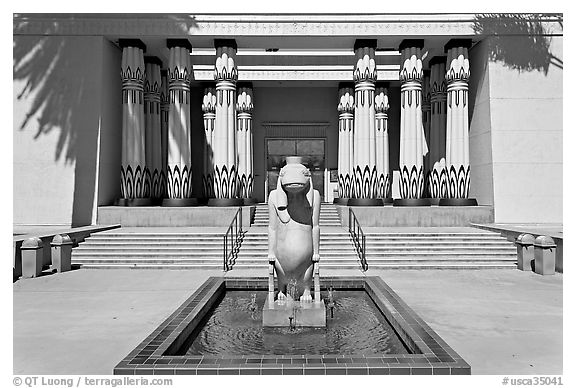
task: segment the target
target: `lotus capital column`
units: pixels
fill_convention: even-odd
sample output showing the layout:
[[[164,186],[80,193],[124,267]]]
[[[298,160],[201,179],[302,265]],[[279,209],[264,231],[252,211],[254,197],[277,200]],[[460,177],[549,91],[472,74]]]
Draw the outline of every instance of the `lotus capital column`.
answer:
[[[378,197],[378,191],[376,161],[376,128],[374,98],[377,73],[375,57],[376,40],[368,39],[358,39],[354,47],[356,60],[353,77],[355,84],[354,134],[353,173],[353,200],[347,202],[351,205],[381,205],[382,201]]]
[[[237,134],[238,170],[238,181],[239,197],[244,199],[245,203],[252,198],[254,177],[253,174],[253,142],[252,119],[252,114],[254,107],[254,100],[252,84],[249,83],[239,86],[236,106],[237,112]]]
[[[352,188],[353,182],[352,177],[352,173],[354,169],[354,138],[354,91],[353,84],[341,83],[339,87],[339,98],[338,102],[339,122],[338,170],[338,191],[339,199],[334,202],[346,205],[348,199],[352,197]]]
[[[468,49],[471,45],[471,39],[452,39],[446,44],[445,49],[447,56],[446,70],[447,98],[446,145],[446,166],[448,186],[448,198],[440,201],[439,205],[476,205],[476,199],[468,199],[470,182],[469,141],[468,104],[468,82],[470,75],[470,67],[468,55]]]
[[[190,109],[190,85],[192,74],[192,66],[190,58],[191,44],[185,39],[167,39],[167,46],[169,50],[168,76],[168,89],[170,105],[169,110],[168,133],[167,189],[168,198],[163,201],[163,205],[170,206],[192,206],[198,204],[193,195],[193,190],[191,155],[191,132]]]
[[[215,115],[216,99],[216,93],[213,87],[204,88],[204,93],[202,105],[205,135],[204,159],[203,174],[203,194],[205,198],[214,198],[214,185],[213,152],[214,134],[216,113]]]
[[[132,205],[150,205],[151,185],[150,173],[146,164],[146,143],[144,109],[144,79],[145,75],[144,54],[146,47],[139,39],[122,39],[118,42],[122,48],[121,76],[122,80],[122,106],[123,110],[122,133],[121,189],[121,198],[118,203],[125,206]]]
[[[446,57],[442,56],[436,56],[431,59],[429,63],[431,72],[430,77],[430,101],[431,107],[430,130],[430,153],[429,157],[430,169],[428,177],[428,184],[431,200],[433,204],[438,204],[440,198],[446,198],[447,194],[446,165],[445,157],[446,143],[446,88],[445,73]]]
[[[232,201],[238,198],[238,175],[236,139],[236,84],[238,77],[236,62],[236,54],[237,48],[235,40],[216,39],[214,43],[216,50],[216,58],[214,76],[216,83],[215,127],[213,141],[214,191],[214,199],[209,200],[209,205],[222,206],[240,205],[242,201]]]
[[[401,206],[429,205],[429,201],[424,199],[425,190],[423,157],[428,153],[428,149],[425,137],[422,116],[422,79],[423,75],[422,64],[422,56],[423,40],[414,40],[403,40],[399,48],[401,55],[401,68],[400,72],[401,90],[401,112],[399,166],[400,170],[399,191],[401,196],[401,200],[395,200],[394,205]]]
[[[161,70],[162,62],[156,57],[145,57],[144,108],[146,137],[146,163],[150,173],[151,179],[151,197],[157,200],[163,197],[165,189],[165,178],[162,164],[161,133],[161,95]]]
[[[380,86],[376,88],[375,101],[376,137],[376,148],[377,158],[376,162],[377,178],[378,196],[387,202],[391,203],[391,176],[389,170],[389,147],[388,124],[387,120],[388,116],[389,103],[388,98],[388,87]]]

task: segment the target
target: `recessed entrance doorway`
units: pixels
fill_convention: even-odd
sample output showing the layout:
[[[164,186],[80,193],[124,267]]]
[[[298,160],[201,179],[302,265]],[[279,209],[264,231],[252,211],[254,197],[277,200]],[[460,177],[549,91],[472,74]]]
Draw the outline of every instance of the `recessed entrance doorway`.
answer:
[[[325,170],[325,139],[307,138],[274,138],[266,140],[266,201],[270,192],[276,188],[280,169],[286,164],[285,160],[286,156],[301,156],[303,159],[303,164],[310,169],[312,176],[312,181],[314,189],[318,190],[323,201],[324,200]]]

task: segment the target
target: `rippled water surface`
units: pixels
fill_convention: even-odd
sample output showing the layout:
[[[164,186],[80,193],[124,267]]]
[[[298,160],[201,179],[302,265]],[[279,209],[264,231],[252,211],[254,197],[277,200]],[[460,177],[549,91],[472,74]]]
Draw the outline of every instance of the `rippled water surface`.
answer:
[[[194,333],[184,346],[178,353],[189,355],[227,355],[260,354],[290,355],[305,354],[366,354],[404,354],[409,353],[369,296],[363,291],[334,291],[335,306],[333,319],[327,314],[327,328],[299,328],[293,331],[288,328],[262,328],[262,309],[267,295],[266,291],[227,291],[224,297],[211,314],[200,331]],[[251,311],[250,302],[255,292],[257,311]]]

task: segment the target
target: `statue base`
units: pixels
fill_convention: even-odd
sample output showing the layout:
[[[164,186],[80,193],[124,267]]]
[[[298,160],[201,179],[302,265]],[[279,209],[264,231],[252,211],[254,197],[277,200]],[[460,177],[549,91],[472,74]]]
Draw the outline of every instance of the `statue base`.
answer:
[[[326,312],[323,300],[310,302],[305,302],[295,301],[288,299],[282,301],[276,300],[271,306],[267,298],[263,310],[263,327],[290,327],[292,322],[293,327],[326,327]]]

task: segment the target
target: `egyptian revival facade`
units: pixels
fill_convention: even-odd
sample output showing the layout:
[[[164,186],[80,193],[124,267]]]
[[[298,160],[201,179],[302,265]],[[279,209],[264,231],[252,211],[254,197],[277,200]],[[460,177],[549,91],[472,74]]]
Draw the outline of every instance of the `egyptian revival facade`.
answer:
[[[323,201],[352,206],[477,206],[490,208],[493,223],[562,223],[562,130],[563,56],[561,15],[389,14],[337,15],[93,14],[15,14],[13,27],[14,225],[88,225],[97,223],[99,207],[135,207],[243,206],[267,201],[287,156],[301,156]]]

